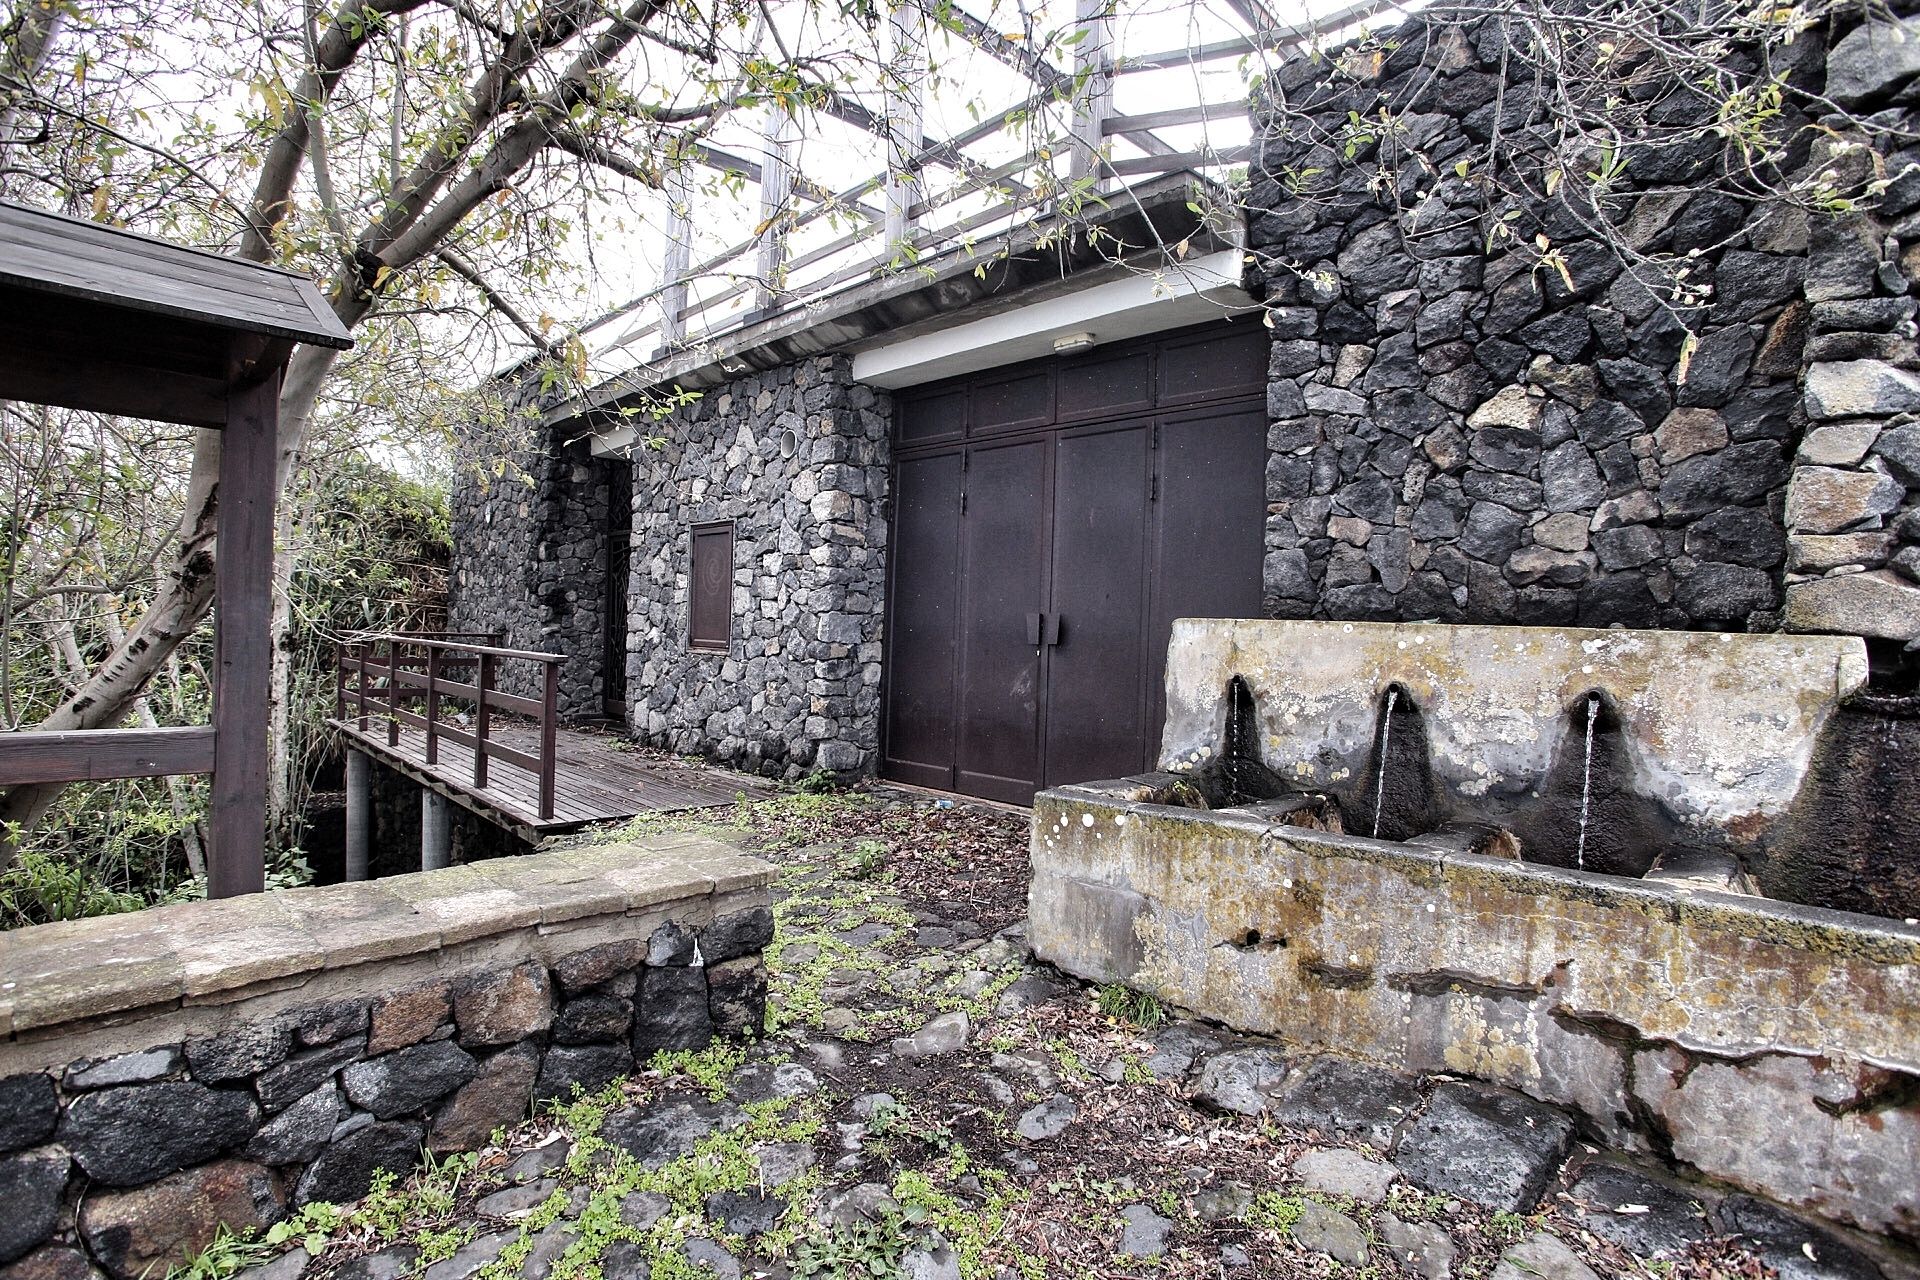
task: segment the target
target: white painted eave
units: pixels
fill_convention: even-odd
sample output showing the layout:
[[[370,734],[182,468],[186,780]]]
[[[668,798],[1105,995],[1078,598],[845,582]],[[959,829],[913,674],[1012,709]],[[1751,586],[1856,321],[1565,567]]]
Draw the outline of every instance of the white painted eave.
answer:
[[[1216,252],[1154,271],[1143,271],[936,331],[857,351],[851,367],[855,380],[891,391],[990,368],[1052,355],[1056,339],[1079,333],[1091,333],[1096,345],[1187,326],[1249,310],[1257,305],[1241,284],[1244,256],[1238,249]]]

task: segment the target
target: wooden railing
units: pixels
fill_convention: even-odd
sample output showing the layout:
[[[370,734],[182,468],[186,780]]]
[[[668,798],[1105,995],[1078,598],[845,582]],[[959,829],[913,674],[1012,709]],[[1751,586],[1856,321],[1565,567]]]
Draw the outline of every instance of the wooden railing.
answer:
[[[1052,217],[1063,200],[1100,206],[1120,197],[1125,178],[1191,170],[1214,176],[1253,157],[1251,143],[1167,142],[1153,131],[1232,120],[1238,137],[1248,118],[1248,99],[1182,102],[1142,115],[1114,111],[1114,87],[1123,77],[1249,58],[1277,61],[1396,9],[1390,0],[1352,0],[1298,28],[1280,26],[1245,0],[1230,1],[1257,29],[1233,38],[1133,55],[1119,49],[1112,6],[1099,0],[1078,0],[1072,66],[1057,66],[954,5],[941,5],[938,26],[1025,75],[1029,91],[1022,99],[943,140],[923,133],[926,15],[919,5],[900,5],[893,15],[887,110],[882,114],[832,94],[820,113],[885,141],[888,168],[836,192],[796,171],[790,162],[792,118],[769,111],[761,147],[763,163],[700,143],[689,150],[691,163],[759,185],[761,217],[751,237],[703,257],[694,252],[698,223],[693,178],[682,166],[670,169],[665,270],[659,286],[584,324],[580,332],[597,355],[623,348],[644,361],[658,360],[689,343],[697,345],[880,273],[914,270],[936,252],[967,246],[1022,219]],[[994,163],[967,152],[1017,130],[1029,132],[1021,155]],[[1115,158],[1107,144],[1124,137],[1141,155]]]
[[[398,746],[402,726],[423,732],[426,764],[437,765],[442,739],[472,750],[472,785],[477,791],[487,788],[490,762],[498,760],[524,770],[537,778],[539,815],[543,820],[554,814],[558,687],[560,655],[498,647],[500,633],[388,633],[357,637],[339,646],[337,712],[339,720],[369,734],[377,722],[386,724],[388,746]],[[531,754],[492,739],[492,713],[496,711],[531,717],[538,728],[538,750]],[[501,663],[525,663],[537,666],[541,696],[533,699],[497,687]],[[447,719],[448,700],[472,707],[471,729]]]

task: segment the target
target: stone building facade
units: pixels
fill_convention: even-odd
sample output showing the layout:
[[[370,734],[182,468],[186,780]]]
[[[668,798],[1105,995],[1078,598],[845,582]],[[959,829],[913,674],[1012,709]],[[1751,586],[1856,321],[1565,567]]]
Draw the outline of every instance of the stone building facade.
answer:
[[[1627,155],[1624,175],[1605,200],[1491,196],[1474,174],[1492,134],[1550,136],[1546,107],[1492,19],[1469,25],[1441,14],[1332,59],[1292,62],[1259,99],[1247,226],[1248,288],[1272,315],[1263,608],[1271,616],[1736,630],[1830,630],[1867,635],[1883,669],[1920,635],[1920,399],[1913,296],[1920,273],[1920,149],[1848,136],[1843,117],[1793,119],[1787,173],[1880,178],[1869,200],[1828,213],[1725,194],[1728,154],[1710,135]],[[889,395],[854,382],[848,357],[810,357],[706,389],[629,451],[633,513],[626,639],[627,723],[648,742],[777,776],[873,770],[881,727],[891,425]],[[564,704],[579,714],[603,685],[607,505],[620,463],[588,452],[586,420],[561,426],[514,477],[463,488],[455,500],[455,627],[504,626],[512,642],[567,652]],[[1912,133],[1916,71],[1881,26],[1810,31],[1791,45],[1790,85]],[[733,641],[725,654],[688,646],[688,527],[712,519],[734,521]],[[1683,264],[1694,296],[1661,274]]]
[[[617,493],[625,500],[624,463],[596,458],[580,433],[555,432],[508,458],[475,441],[456,458],[458,478],[451,495],[450,521],[455,555],[450,582],[448,631],[498,632],[503,647],[565,654],[558,683],[561,715],[575,720],[603,715],[608,597],[605,587],[611,505]],[[535,670],[528,664],[508,662],[498,668],[499,685],[512,693],[538,698]]]
[[[716,758],[767,776],[799,776],[816,768],[845,773],[871,770],[877,755],[886,534],[889,408],[887,396],[853,382],[847,358],[826,356],[716,387],[650,429],[659,441],[632,448],[634,520],[628,680],[632,727],[653,745]],[[717,520],[733,523],[732,640],[726,652],[695,649],[688,644],[689,572],[688,528]]]

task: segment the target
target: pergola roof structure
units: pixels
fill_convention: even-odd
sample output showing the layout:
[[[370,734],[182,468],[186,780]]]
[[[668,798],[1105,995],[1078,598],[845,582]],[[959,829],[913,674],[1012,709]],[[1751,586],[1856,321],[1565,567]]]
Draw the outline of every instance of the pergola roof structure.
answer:
[[[268,678],[278,402],[282,374],[295,342],[345,350],[353,341],[310,280],[270,267],[230,259],[94,223],[0,201],[0,398],[219,429],[222,433],[215,577],[216,659],[213,674],[213,725],[169,728],[0,733],[0,786],[205,773],[212,775],[208,870],[210,897],[261,890],[266,799]]]
[[[1247,94],[1255,76],[1329,41],[1348,39],[1372,19],[1404,11],[1387,0],[1304,1],[1286,21],[1268,0],[1195,0],[1176,10],[1149,0],[1073,0],[1072,38],[1053,42],[1054,57],[954,3],[908,0],[889,13],[880,108],[836,91],[814,106],[813,130],[835,135],[829,153],[843,161],[865,139],[885,152],[885,168],[848,185],[802,168],[794,119],[775,107],[766,111],[758,140],[732,138],[730,150],[708,137],[683,149],[684,166],[667,172],[668,240],[657,285],[583,325],[594,389],[547,414],[554,422],[671,381],[696,387],[765,363],[816,315],[848,331],[846,299],[863,290],[895,295],[889,277],[946,275],[956,257],[969,259],[967,270],[1092,223],[1128,218],[1159,233],[1165,222],[1150,211],[1178,174],[1217,194],[1252,155]],[[927,92],[930,38],[995,67],[1015,86],[1013,100],[944,138],[929,135],[926,125],[942,104]],[[760,198],[751,234],[712,250],[714,214],[694,193],[695,176],[704,169],[756,187]],[[1164,269],[1173,240],[1150,239],[1119,248],[1140,255],[1135,269]]]

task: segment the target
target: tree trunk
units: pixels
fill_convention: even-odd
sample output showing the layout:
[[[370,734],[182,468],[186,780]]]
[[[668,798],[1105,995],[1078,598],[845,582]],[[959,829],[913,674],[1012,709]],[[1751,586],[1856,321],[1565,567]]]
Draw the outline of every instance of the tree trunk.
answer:
[[[126,638],[62,705],[32,728],[41,731],[71,731],[120,726],[167,657],[204,620],[213,599],[219,467],[222,445],[220,431],[204,429],[196,432],[193,464],[176,545],[164,566],[155,599]],[[305,429],[321,387],[338,353],[330,349],[298,347],[288,367],[280,402],[278,493],[283,491],[303,446]],[[28,830],[41,820],[67,784],[45,783],[14,786],[0,796],[0,822]],[[14,839],[0,840],[0,870],[11,864],[17,851]],[[342,318],[350,327],[365,315],[366,304],[348,304]]]
[[[15,83],[30,83],[42,68],[52,44],[66,17],[67,7],[46,5],[37,0],[22,0],[7,24],[18,23],[18,31],[5,57],[0,57],[0,75]],[[9,98],[0,97],[0,151],[11,141],[17,112]]]
[[[294,659],[292,593],[292,579],[299,565],[295,539],[296,519],[291,505],[283,503],[276,519],[276,548],[273,567],[274,598],[270,629],[272,656],[269,696],[269,738],[272,755],[269,766],[267,828],[272,839],[286,848],[292,831],[292,814],[297,801],[296,761],[293,738]]]

